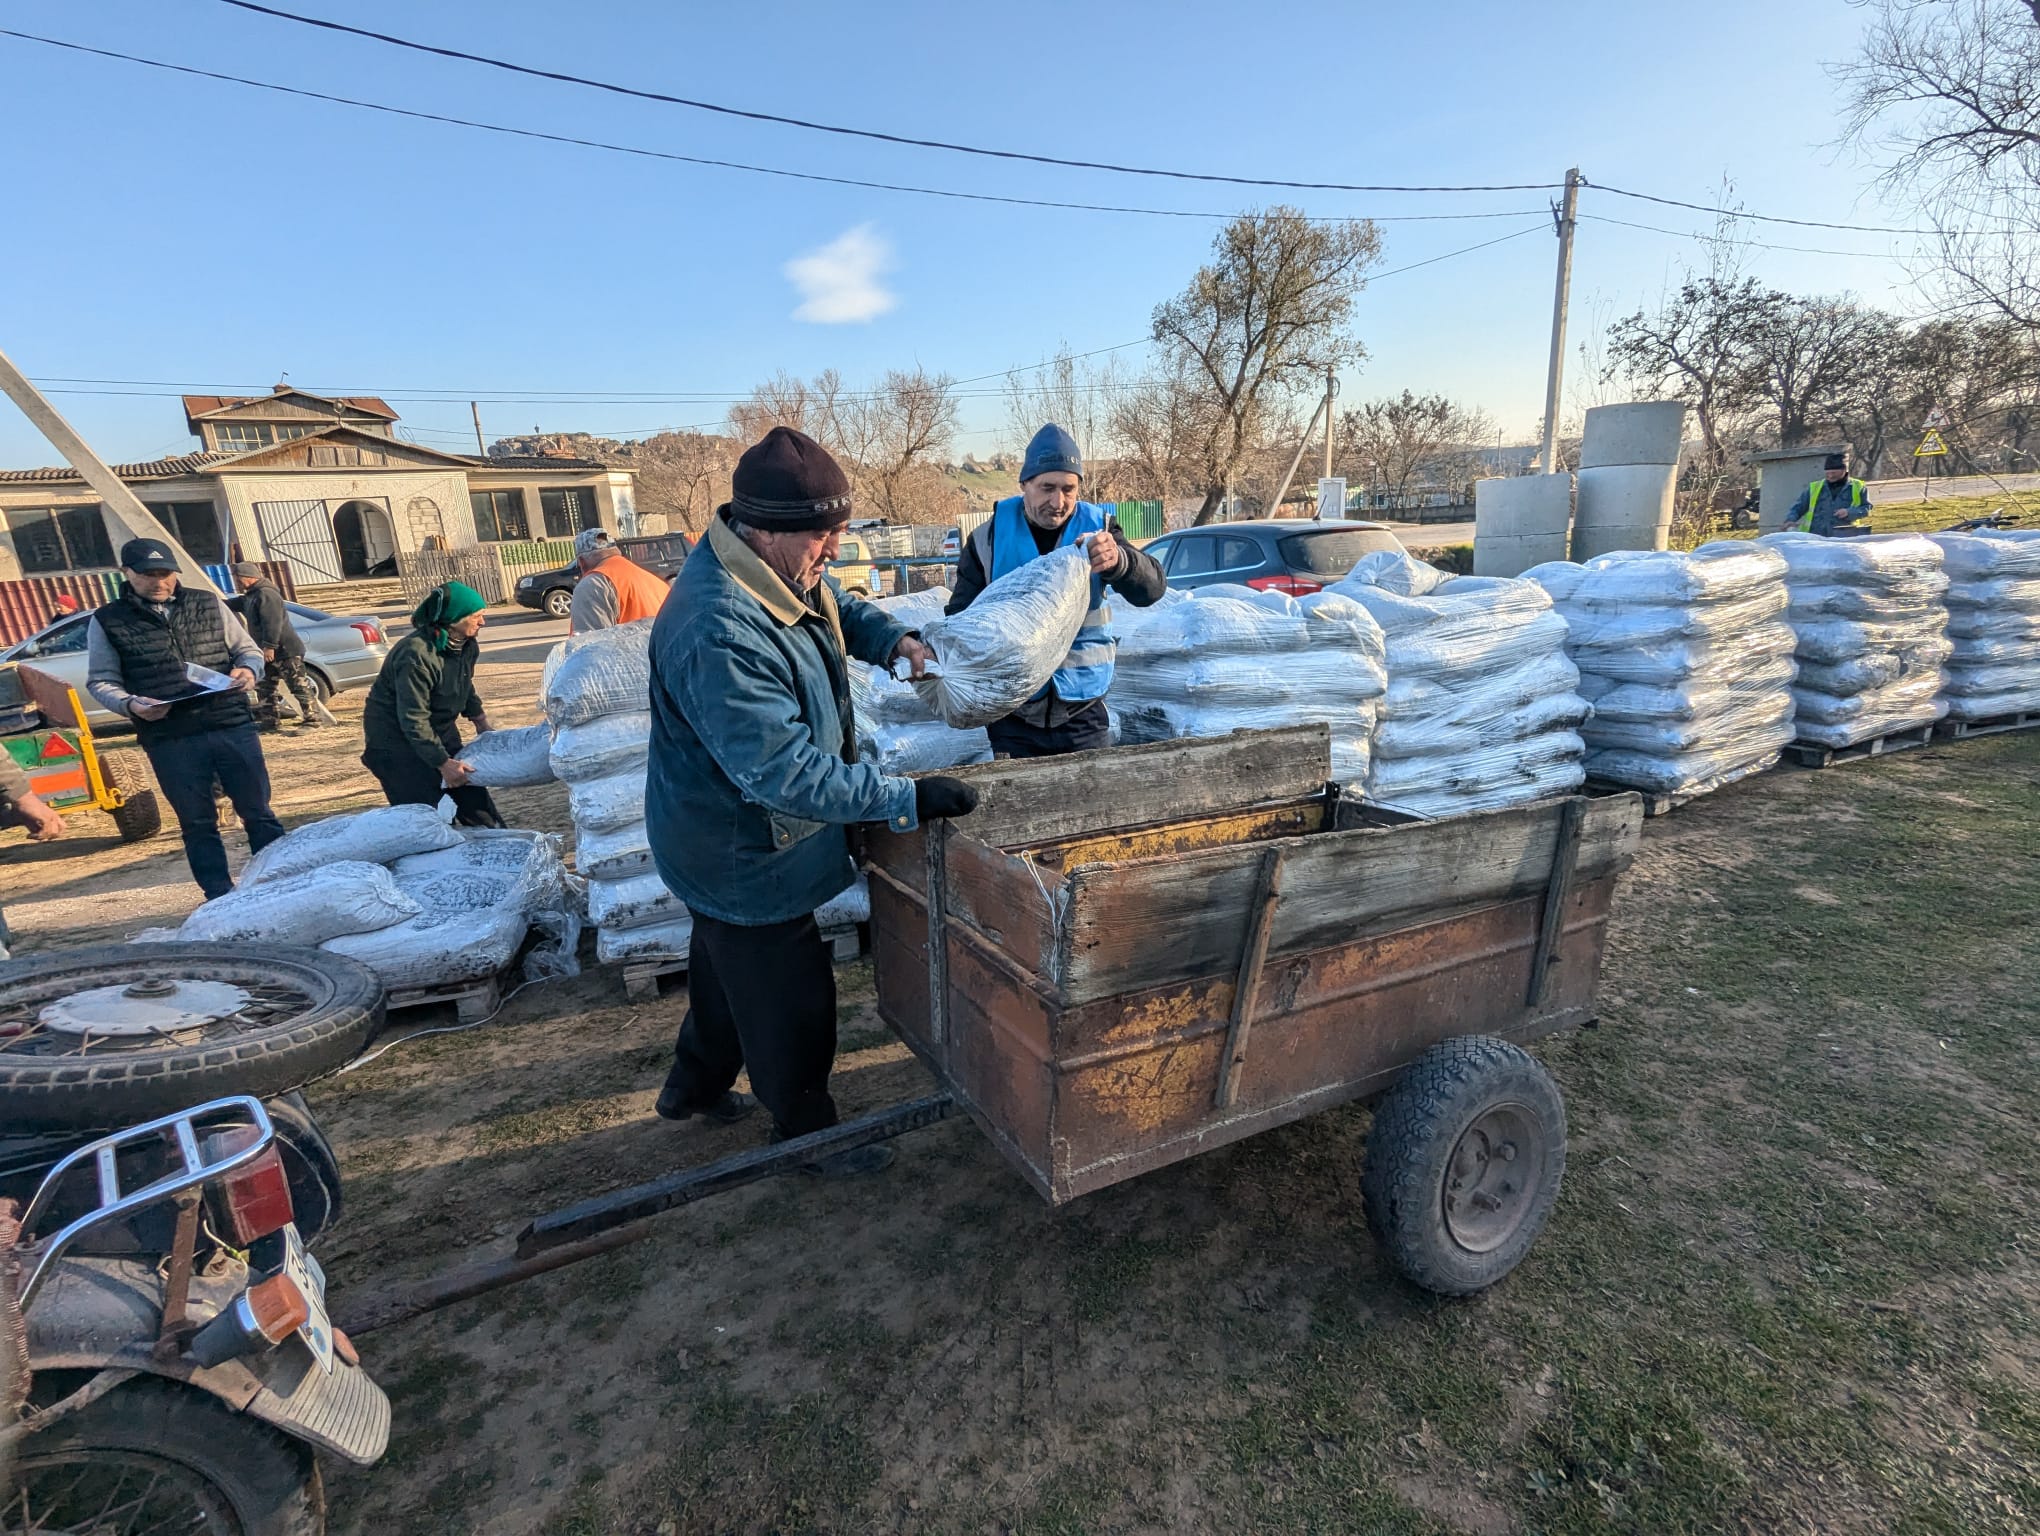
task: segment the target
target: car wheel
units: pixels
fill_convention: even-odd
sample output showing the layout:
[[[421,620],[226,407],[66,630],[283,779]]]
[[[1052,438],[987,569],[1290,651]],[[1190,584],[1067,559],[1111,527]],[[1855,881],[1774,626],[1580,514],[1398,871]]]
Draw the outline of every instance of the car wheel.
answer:
[[[307,665],[306,672],[313,685],[318,700],[322,703],[330,702],[336,691],[333,682],[327,674],[315,667]]]
[[[542,604],[544,612],[553,619],[564,619],[569,617],[571,612],[572,598],[570,588],[552,588],[546,592]]]

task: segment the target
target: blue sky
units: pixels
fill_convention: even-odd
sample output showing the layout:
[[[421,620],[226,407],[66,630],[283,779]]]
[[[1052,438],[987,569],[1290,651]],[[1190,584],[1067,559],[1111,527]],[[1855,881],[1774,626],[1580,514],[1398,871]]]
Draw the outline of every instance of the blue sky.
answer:
[[[597,400],[606,395],[732,396],[775,372],[837,368],[853,382],[916,363],[963,378],[1144,338],[1153,305],[1178,290],[1207,253],[1217,222],[961,202],[675,164],[362,112],[0,39],[0,111],[12,228],[0,246],[0,344],[36,379],[164,381],[168,386],[51,384],[55,401],[109,459],[188,451],[176,389],[263,388],[285,372],[302,387],[449,397],[392,401],[425,443],[473,451],[466,398],[480,393],[486,429],[627,432],[720,421],[719,399]],[[760,110],[1035,153],[1236,175],[1375,184],[1546,183],[1576,163],[1590,181],[1708,203],[1727,176],[1748,209],[1808,218],[1903,224],[1870,195],[1871,172],[1830,147],[1838,94],[1820,66],[1852,54],[1863,18],[1842,0],[1718,0],[1703,9],[1639,3],[1229,4],[693,4],[511,0],[279,0],[285,8],[551,68]],[[849,139],[629,100],[315,31],[204,0],[10,0],[0,26],[420,110],[786,169],[1020,197],[1225,212],[1284,197],[1319,216],[1508,213],[1495,219],[1384,223],[1386,270],[1537,226],[1535,233],[1376,282],[1359,301],[1355,327],[1372,354],[1344,401],[1406,388],[1444,391],[1488,409],[1512,439],[1528,439],[1541,409],[1555,247],[1541,191],[1454,196],[1276,192],[1028,165]],[[1703,252],[1688,239],[1584,220],[1575,253],[1574,337],[1654,298]],[[1766,227],[1755,238],[1862,255],[1752,250],[1749,270],[1785,288],[1840,291],[1913,312],[1902,238]],[[1710,218],[1589,190],[1581,211],[1691,233]],[[49,463],[54,451],[0,402],[0,466]],[[962,451],[1002,447],[1004,406],[989,396],[966,399]],[[517,404],[486,398],[516,391],[563,397]]]

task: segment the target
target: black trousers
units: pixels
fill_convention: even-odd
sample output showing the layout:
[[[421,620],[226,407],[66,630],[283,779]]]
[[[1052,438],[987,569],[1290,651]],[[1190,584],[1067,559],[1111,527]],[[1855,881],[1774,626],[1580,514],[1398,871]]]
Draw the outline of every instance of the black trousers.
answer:
[[[224,792],[245,830],[252,853],[284,835],[284,828],[269,806],[270,783],[257,732],[252,724],[150,741],[143,744],[161,791],[177,818],[191,874],[209,900],[234,889],[219,825],[214,789],[215,781]]]
[[[442,795],[451,796],[456,808],[456,825],[501,829],[505,824],[486,788],[476,785],[447,789],[439,773],[410,750],[390,752],[370,748],[360,759],[379,783],[390,805],[416,804],[436,805]],[[459,744],[456,740],[447,750],[456,754]]]
[[[1062,724],[1051,728],[1036,727],[1012,715],[993,723],[986,729],[995,757],[1022,759],[1052,756],[1104,748],[1110,745],[1110,720],[1104,700],[1096,700],[1072,712]]]
[[[684,1107],[707,1107],[732,1087],[740,1069],[748,1069],[754,1094],[767,1109],[782,1137],[800,1136],[838,1123],[837,1107],[826,1088],[836,1049],[836,993],[832,956],[812,915],[763,926],[736,925],[694,913],[689,966],[689,1011],[682,1022],[667,1083],[668,1096]]]

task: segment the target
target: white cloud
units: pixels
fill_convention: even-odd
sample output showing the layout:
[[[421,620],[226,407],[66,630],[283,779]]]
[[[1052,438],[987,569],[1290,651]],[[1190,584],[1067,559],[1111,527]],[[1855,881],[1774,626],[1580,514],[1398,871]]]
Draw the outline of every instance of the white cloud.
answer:
[[[788,261],[783,271],[803,297],[792,318],[819,324],[865,323],[895,307],[898,298],[884,287],[879,278],[891,268],[892,247],[869,223],[852,228],[819,249]]]

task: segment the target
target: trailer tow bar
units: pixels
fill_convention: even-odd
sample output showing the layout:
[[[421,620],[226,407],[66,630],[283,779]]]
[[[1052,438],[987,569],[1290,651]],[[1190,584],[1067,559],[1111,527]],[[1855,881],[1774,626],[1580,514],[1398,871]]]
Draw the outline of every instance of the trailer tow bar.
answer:
[[[535,1218],[519,1234],[513,1255],[458,1266],[422,1281],[371,1293],[350,1304],[339,1324],[349,1336],[358,1336],[630,1244],[651,1235],[653,1217],[718,1193],[784,1173],[826,1156],[891,1139],[947,1118],[955,1108],[953,1096],[943,1092],[913,1100],[798,1138],[736,1154],[716,1162],[599,1196]]]

